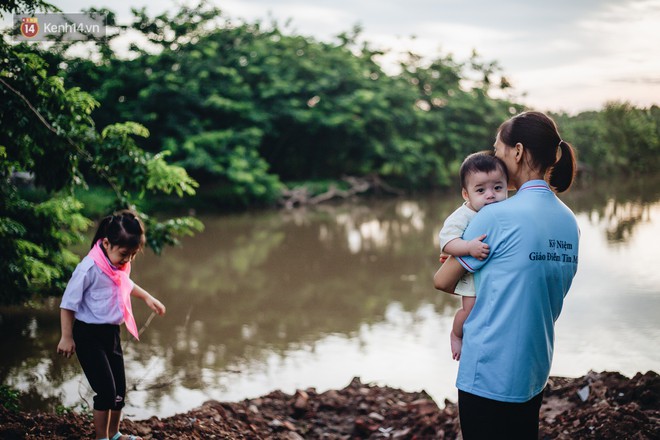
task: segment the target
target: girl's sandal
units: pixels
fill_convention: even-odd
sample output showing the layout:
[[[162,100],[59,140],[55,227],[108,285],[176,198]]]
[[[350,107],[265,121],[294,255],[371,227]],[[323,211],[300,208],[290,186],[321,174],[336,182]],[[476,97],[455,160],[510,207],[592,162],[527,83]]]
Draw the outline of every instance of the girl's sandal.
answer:
[[[123,436],[125,436],[120,432],[119,431],[109,440],[118,440]],[[132,435],[127,435],[128,439],[131,440],[136,440],[141,437],[139,437]]]

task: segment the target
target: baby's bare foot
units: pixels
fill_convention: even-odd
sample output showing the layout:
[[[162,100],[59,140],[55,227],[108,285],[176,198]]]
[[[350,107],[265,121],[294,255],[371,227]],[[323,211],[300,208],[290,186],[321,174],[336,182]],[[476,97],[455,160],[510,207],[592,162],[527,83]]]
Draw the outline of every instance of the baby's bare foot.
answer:
[[[462,347],[462,338],[457,337],[452,331],[450,334],[450,343],[452,354],[452,358],[455,360],[460,360],[461,351]]]

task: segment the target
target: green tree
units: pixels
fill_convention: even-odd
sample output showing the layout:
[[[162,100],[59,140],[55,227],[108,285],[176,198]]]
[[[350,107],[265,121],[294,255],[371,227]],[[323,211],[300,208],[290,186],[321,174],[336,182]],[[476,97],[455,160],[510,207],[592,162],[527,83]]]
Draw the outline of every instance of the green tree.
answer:
[[[606,128],[606,138],[612,150],[618,152],[617,156],[621,158],[618,164],[623,172],[636,173],[648,173],[652,171],[657,171],[660,163],[660,139],[658,132],[657,119],[654,119],[651,109],[642,109],[636,108],[629,103],[610,102],[606,105],[602,113],[604,124]]]
[[[110,50],[108,41],[97,42],[101,58],[97,63],[86,59],[65,57],[60,53],[60,61],[67,63],[67,71],[62,73],[67,82],[92,90],[102,106],[94,116],[105,124],[112,124],[119,120],[128,119],[138,122],[146,127],[153,133],[151,137],[140,140],[140,144],[146,151],[156,151],[164,145],[173,154],[172,159],[182,166],[208,190],[215,187],[226,188],[220,193],[227,199],[245,204],[261,201],[271,201],[278,195],[281,186],[278,177],[268,171],[269,165],[262,157],[259,151],[264,132],[258,121],[266,118],[255,105],[250,90],[227,57],[219,64],[218,59],[230,53],[238,66],[238,57],[231,48],[233,39],[245,33],[242,27],[224,35],[224,39],[210,40],[206,36],[212,20],[220,18],[220,10],[202,3],[196,8],[183,7],[173,15],[167,13],[150,19],[143,10],[134,10],[135,18],[130,27],[142,33],[151,44],[152,53],[134,45],[128,58],[119,56]],[[111,21],[112,27],[122,28]],[[111,16],[115,15],[109,11],[102,11]]]
[[[657,172],[660,167],[660,111],[656,105],[647,109],[635,107],[628,102],[608,102],[602,110],[583,112],[573,116],[562,114],[553,115],[561,130],[563,137],[574,145],[577,151],[580,168],[596,174],[605,174],[618,173],[625,174]]]
[[[84,187],[88,178],[111,188],[115,195],[114,208],[130,207],[140,209],[140,205],[146,195],[157,193],[175,193],[180,196],[194,194],[197,183],[180,167],[167,164],[164,159],[166,153],[154,154],[143,151],[135,142],[135,136],[148,136],[148,131],[141,125],[131,122],[118,123],[106,127],[99,132],[91,115],[99,103],[78,87],[65,87],[63,78],[51,74],[52,68],[46,60],[48,56],[36,45],[11,43],[7,35],[2,35],[0,42],[0,149],[0,281],[1,287],[0,302],[21,302],[36,294],[53,294],[61,291],[78,259],[68,248],[83,239],[82,233],[93,223],[81,214],[82,204],[73,193],[76,187]],[[202,226],[198,220],[188,217],[161,220],[142,212],[148,231],[148,245],[158,253],[164,245],[176,243],[178,236],[200,230]],[[42,1],[22,0],[0,6],[2,13],[56,9]],[[28,191],[18,182],[21,175],[34,180],[35,189]]]
[[[104,11],[113,30],[133,29],[142,33],[151,47],[133,45],[129,56],[113,52],[109,41],[98,41],[99,58],[65,56],[65,51],[47,54],[52,76],[63,76],[66,85],[88,90],[101,105],[93,110],[93,118],[100,127],[132,120],[147,128],[152,136],[135,138],[136,145],[155,155],[165,148],[171,153],[170,160],[183,167],[200,183],[206,197],[213,197],[215,204],[239,203],[245,205],[272,201],[279,195],[283,182],[307,180],[333,181],[345,175],[377,175],[392,184],[414,190],[450,186],[465,154],[492,147],[494,132],[503,120],[525,109],[513,99],[512,87],[497,63],[483,60],[476,52],[462,63],[445,54],[428,60],[412,52],[401,61],[399,74],[386,74],[376,60],[387,53],[360,42],[359,26],[327,43],[293,33],[276,23],[248,23],[230,19],[204,1],[197,5],[150,18],[144,10],[135,10],[132,24],[118,26],[111,11]],[[565,137],[577,147],[581,166],[604,171],[652,172],[658,165],[658,111],[612,104],[600,111],[573,116],[555,115]]]
[[[67,57],[66,81],[92,91],[101,104],[94,117],[107,125],[124,118],[144,124],[154,135],[139,142],[148,152],[165,144],[177,162],[182,165],[206,188],[218,184],[230,190],[217,193],[237,197],[244,203],[269,200],[278,194],[282,181],[337,179],[344,175],[378,174],[391,182],[411,188],[426,188],[448,185],[465,153],[490,146],[495,125],[507,117],[514,104],[489,97],[499,69],[496,63],[482,62],[476,55],[467,63],[457,63],[450,57],[439,57],[428,65],[415,55],[401,65],[401,75],[387,75],[376,61],[384,52],[373,49],[368,43],[358,44],[360,27],[338,36],[336,42],[320,42],[308,37],[287,34],[277,23],[242,23],[224,17],[221,12],[203,2],[198,6],[151,18],[138,9],[130,27],[143,33],[156,50],[147,51],[134,45],[131,56],[122,58],[101,46],[102,61],[97,62]]]

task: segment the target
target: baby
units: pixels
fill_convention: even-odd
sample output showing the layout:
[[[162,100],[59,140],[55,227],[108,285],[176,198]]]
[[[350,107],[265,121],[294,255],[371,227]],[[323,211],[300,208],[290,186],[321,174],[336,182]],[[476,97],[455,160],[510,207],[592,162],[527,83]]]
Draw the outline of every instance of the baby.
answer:
[[[460,168],[460,177],[463,197],[465,202],[446,219],[439,235],[441,251],[443,255],[440,260],[444,262],[448,255],[455,256],[463,256],[470,255],[481,260],[487,257],[490,251],[488,244],[483,242],[485,234],[470,241],[462,240],[462,234],[470,221],[480,209],[489,204],[507,199],[507,185],[508,177],[506,166],[489,151],[470,154],[466,157]],[[467,318],[476,300],[476,291],[472,274],[467,273],[459,281],[453,293],[462,296],[462,308],[457,311],[453,322],[450,340],[453,359],[459,360],[462,346],[463,324]]]

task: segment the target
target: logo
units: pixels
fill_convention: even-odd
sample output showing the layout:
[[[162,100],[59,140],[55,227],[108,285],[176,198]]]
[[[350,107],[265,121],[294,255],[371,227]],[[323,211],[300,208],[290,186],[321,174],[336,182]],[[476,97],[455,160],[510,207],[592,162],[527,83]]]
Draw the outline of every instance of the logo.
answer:
[[[20,27],[20,31],[23,37],[28,38],[32,38],[38,35],[39,31],[39,25],[37,17],[23,17]]]
[[[14,27],[13,34],[16,41],[29,41],[33,42],[44,41],[60,42],[98,40],[106,38],[106,15],[97,13],[49,13],[43,14],[38,13],[30,15],[14,14]]]

